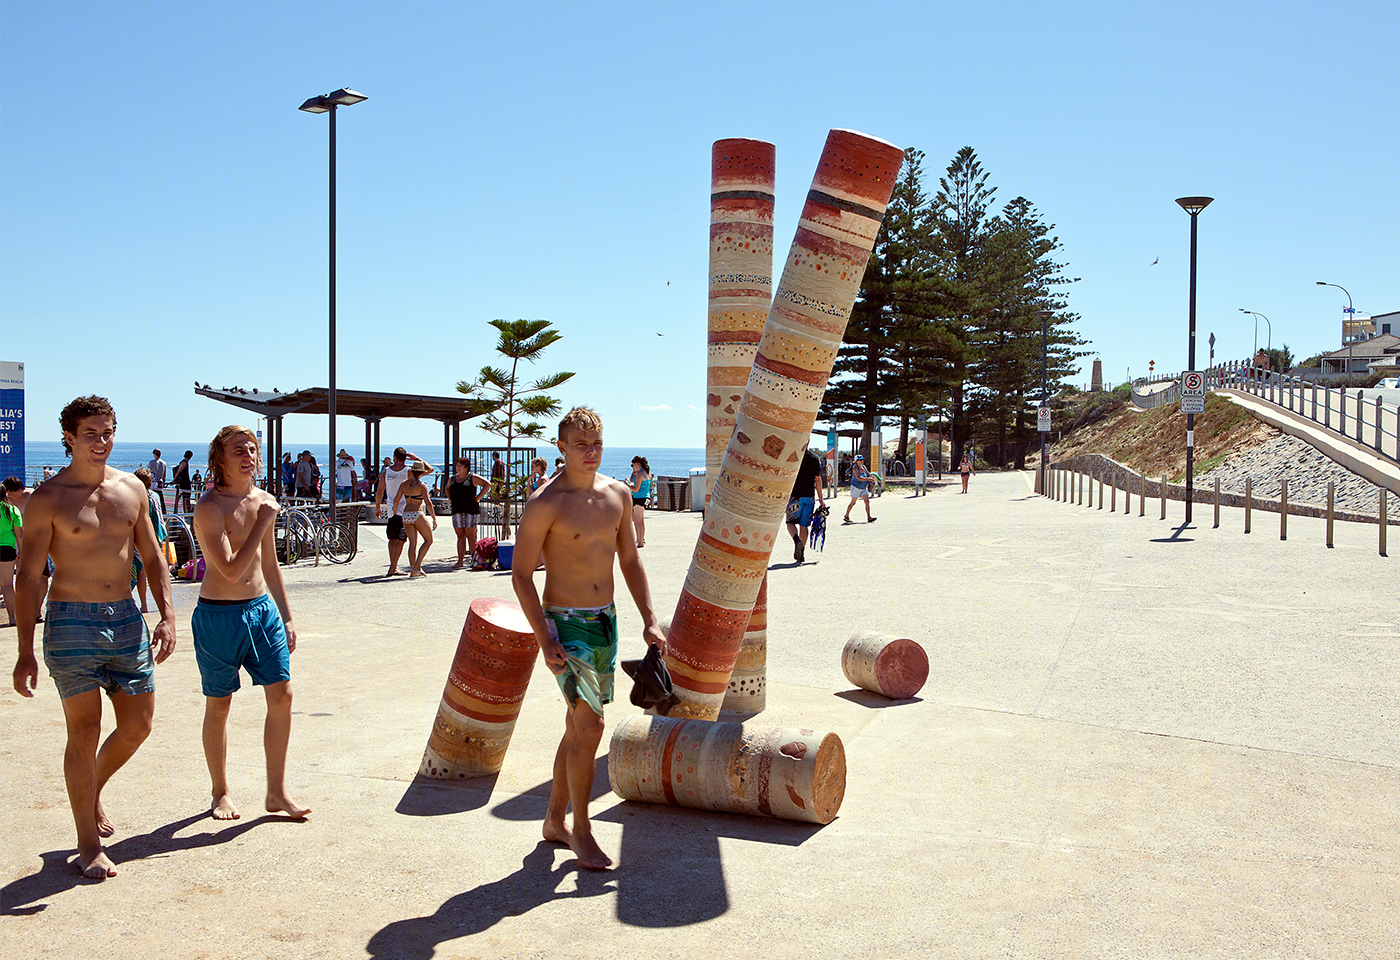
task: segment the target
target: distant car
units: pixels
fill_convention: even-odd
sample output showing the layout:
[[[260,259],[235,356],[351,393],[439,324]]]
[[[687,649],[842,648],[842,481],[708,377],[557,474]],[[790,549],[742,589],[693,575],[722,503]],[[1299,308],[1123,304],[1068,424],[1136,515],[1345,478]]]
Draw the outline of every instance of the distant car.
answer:
[[[1375,386],[1379,389],[1400,389],[1400,377],[1390,377],[1381,379]]]

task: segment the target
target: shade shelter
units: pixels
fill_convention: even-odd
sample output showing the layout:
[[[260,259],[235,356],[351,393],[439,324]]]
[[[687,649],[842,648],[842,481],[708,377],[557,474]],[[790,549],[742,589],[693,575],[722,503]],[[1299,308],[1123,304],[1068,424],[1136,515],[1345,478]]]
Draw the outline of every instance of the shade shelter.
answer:
[[[438,397],[370,391],[336,389],[336,415],[358,417],[365,422],[365,459],[376,468],[380,463],[380,424],[386,418],[437,420],[444,425],[442,476],[451,477],[453,452],[460,448],[460,424],[475,415],[468,412],[465,397]],[[277,466],[282,456],[283,417],[294,414],[329,415],[329,389],[318,387],[284,393],[275,389],[271,392],[235,387],[216,388],[196,383],[195,393],[251,412],[268,420],[269,441],[266,447],[268,488],[277,496],[281,496],[281,472]],[[330,451],[329,472],[333,483],[336,451]]]

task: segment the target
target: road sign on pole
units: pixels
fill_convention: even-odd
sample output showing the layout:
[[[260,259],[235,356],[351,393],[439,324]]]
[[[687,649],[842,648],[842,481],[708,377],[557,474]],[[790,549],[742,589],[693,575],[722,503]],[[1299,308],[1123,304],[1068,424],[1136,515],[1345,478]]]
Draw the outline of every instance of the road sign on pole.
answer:
[[[1182,374],[1180,391],[1181,401],[1181,412],[1187,414],[1198,414],[1204,412],[1205,379],[1203,373],[1199,371],[1187,371]]]
[[[1037,430],[1040,432],[1051,432],[1051,411],[1048,406],[1043,405],[1038,408],[1037,417]]]

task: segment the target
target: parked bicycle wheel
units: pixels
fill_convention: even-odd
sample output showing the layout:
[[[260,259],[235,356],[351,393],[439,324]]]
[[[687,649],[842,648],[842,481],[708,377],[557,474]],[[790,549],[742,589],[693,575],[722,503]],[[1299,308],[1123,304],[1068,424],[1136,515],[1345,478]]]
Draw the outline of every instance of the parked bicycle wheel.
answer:
[[[334,563],[343,564],[353,559],[356,552],[354,543],[348,531],[340,524],[327,524],[321,526],[317,534],[317,549],[322,556]]]

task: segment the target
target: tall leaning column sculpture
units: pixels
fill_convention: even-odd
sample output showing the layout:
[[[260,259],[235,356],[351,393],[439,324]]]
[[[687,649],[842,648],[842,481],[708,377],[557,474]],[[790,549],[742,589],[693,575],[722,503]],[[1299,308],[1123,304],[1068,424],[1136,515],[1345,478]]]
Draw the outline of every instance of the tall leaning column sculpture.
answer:
[[[718,139],[712,146],[711,212],[709,246],[706,413],[706,501],[707,505],[737,418],[738,410],[770,309],[772,292],[775,147],[771,142],[741,138]],[[722,707],[727,712],[758,713],[766,706],[766,576],[737,655]]]
[[[679,702],[669,716],[712,720],[716,718],[784,516],[787,499],[817,412],[902,160],[900,147],[852,131],[832,130],[827,138],[765,326],[718,474],[668,638],[668,663]]]

